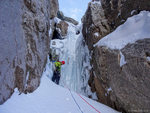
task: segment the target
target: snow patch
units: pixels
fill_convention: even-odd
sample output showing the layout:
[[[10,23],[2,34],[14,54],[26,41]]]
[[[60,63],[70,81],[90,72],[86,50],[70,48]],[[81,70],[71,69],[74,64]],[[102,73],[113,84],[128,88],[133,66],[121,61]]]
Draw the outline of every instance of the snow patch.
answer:
[[[95,71],[93,71],[94,76],[96,77]]]
[[[56,29],[60,34],[61,32],[60,28],[56,28]]]
[[[50,37],[53,32],[53,29],[51,27],[53,20],[52,18],[50,21],[50,26],[49,35]]]
[[[50,26],[49,35],[50,37],[52,33],[52,30]]]
[[[95,25],[93,24],[89,27],[93,27]]]
[[[54,21],[56,23],[58,23],[62,20],[60,19],[56,17],[55,16]]]
[[[95,34],[94,32],[94,36],[97,36],[98,38],[99,34],[97,31]]]
[[[121,67],[127,63],[125,60],[125,56],[123,55],[121,51],[120,52],[121,57],[120,60],[120,67]]]
[[[14,94],[15,93],[19,95],[19,91],[18,88],[15,88],[14,90]]]
[[[94,4],[99,4],[101,7],[101,1],[94,1],[90,3]]]
[[[113,90],[112,89],[111,87],[107,89],[108,92]]]
[[[126,20],[122,20],[119,22],[124,22]]]
[[[116,19],[122,14],[120,13],[119,12]]]
[[[150,57],[147,57],[147,61],[150,61]]]
[[[29,75],[29,71],[27,72],[26,81],[26,85],[27,87],[27,83]]]
[[[141,39],[150,38],[150,12],[148,11],[141,11],[140,14],[132,16],[131,18],[128,18],[126,22],[122,25],[118,27],[115,31],[108,35],[103,38],[97,42],[94,46],[94,47],[97,46],[106,46],[112,49],[119,49],[119,50],[123,48],[129,43],[134,43],[138,40]]]
[[[93,93],[92,94],[92,99],[97,100],[98,100],[98,98],[96,92],[95,92]]]
[[[133,10],[131,13],[132,16],[133,14],[136,10]]]
[[[86,28],[86,35],[87,33],[87,26]]]
[[[113,91],[111,87],[107,89],[106,90],[109,95],[110,90],[112,93]]]

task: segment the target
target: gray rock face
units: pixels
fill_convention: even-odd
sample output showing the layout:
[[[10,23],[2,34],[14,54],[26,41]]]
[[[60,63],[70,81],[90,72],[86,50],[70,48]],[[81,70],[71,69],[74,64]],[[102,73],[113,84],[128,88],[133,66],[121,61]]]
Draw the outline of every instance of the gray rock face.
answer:
[[[59,34],[63,37],[67,35],[68,31],[68,25],[69,27],[68,23],[67,23],[64,21],[60,21],[60,22],[56,24],[56,31],[57,29],[58,33],[61,33]]]
[[[50,26],[49,19],[55,16],[50,16],[52,15],[57,15],[54,13],[50,12],[53,6],[51,1],[47,0],[38,1],[36,0],[21,0],[17,1],[7,0],[1,0],[0,3],[0,58],[0,104],[2,104],[12,95],[14,88],[18,88],[20,92],[20,93],[33,92],[39,85],[41,76],[46,63],[47,55],[49,51],[50,43],[50,39],[49,32]]]
[[[109,25],[110,25],[112,30],[116,29],[119,25],[123,24],[127,19],[127,18],[139,13],[140,11],[145,10],[150,11],[150,6],[149,8],[150,1],[148,0],[136,0],[138,1],[132,0],[101,0],[101,3],[104,10],[106,16],[108,20]]]
[[[79,22],[69,17],[64,16],[63,12],[59,11],[57,13],[57,17],[62,20],[65,21],[67,21],[74,24],[74,25],[78,25],[79,23]]]
[[[149,104],[150,106],[150,97],[149,93],[150,89],[149,90],[150,84],[150,65],[148,61],[147,62],[147,57],[150,56],[150,39],[143,39],[145,40],[140,40],[133,44],[129,44],[124,47],[121,51],[122,53],[125,57],[126,64],[122,66],[120,66],[120,62],[121,56],[119,50],[112,50],[106,47],[96,47],[94,50],[95,61],[94,64],[94,69],[96,74],[96,78],[100,81],[94,81],[96,86],[97,85],[106,91],[101,91],[106,93],[102,93],[98,92],[101,103],[102,102],[106,104],[108,103],[109,106],[120,109],[124,109],[127,112],[134,112],[139,110],[146,111],[150,111]],[[108,96],[104,96],[104,94],[107,95]],[[103,100],[100,98],[103,97]],[[111,88],[111,90],[107,90]],[[110,102],[111,99],[111,104]]]
[[[57,17],[57,13],[59,9],[59,5],[58,0],[50,0],[50,4],[51,2],[50,7],[50,19],[54,19],[52,18]]]
[[[100,4],[90,2],[88,6],[88,8],[85,14],[82,19],[83,27],[83,31],[82,29],[83,35],[90,50],[92,50],[93,46],[93,44],[95,44],[97,42],[103,37],[110,33],[110,27],[108,23],[107,18],[106,19],[104,11],[102,7],[101,5],[100,7]]]
[[[150,99],[148,95],[150,90],[148,89],[150,80],[150,64],[147,58],[150,54],[149,45],[149,39],[142,40],[138,41],[134,44],[129,44],[124,47],[121,51],[124,56],[127,63],[120,67],[120,62],[121,54],[119,50],[112,50],[107,47],[97,47],[93,48],[93,44],[97,43],[99,40],[113,31],[120,25],[124,23],[127,19],[129,17],[139,13],[142,10],[146,10],[150,11],[149,7],[150,1],[148,0],[141,0],[137,1],[131,0],[101,0],[101,5],[99,4],[90,2],[87,10],[85,14],[82,19],[83,24],[83,28],[82,32],[87,45],[88,45],[90,51],[92,55],[91,65],[93,65],[93,70],[92,68],[90,77],[89,84],[91,87],[92,92],[96,91],[98,96],[98,101],[107,105],[117,110],[125,112],[129,112],[133,113],[139,111],[142,113],[149,111]],[[98,2],[100,0],[92,0]]]

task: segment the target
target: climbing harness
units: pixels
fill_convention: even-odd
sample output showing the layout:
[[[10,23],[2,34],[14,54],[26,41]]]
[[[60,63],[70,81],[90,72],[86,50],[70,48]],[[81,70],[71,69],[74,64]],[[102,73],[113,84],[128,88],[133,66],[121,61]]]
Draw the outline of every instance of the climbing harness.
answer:
[[[78,107],[81,111],[83,113],[83,111],[81,109],[79,105],[76,101],[70,89],[67,87],[62,78],[62,77],[61,75],[61,79],[64,85],[69,91],[71,94],[71,95]],[[99,111],[86,101],[81,95],[76,92],[80,97],[82,99],[90,106],[99,113],[101,112]]]

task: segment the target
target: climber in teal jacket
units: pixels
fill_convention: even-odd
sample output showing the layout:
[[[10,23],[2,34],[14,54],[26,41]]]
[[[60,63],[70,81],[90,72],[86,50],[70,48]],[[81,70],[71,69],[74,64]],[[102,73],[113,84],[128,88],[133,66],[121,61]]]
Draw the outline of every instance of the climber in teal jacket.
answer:
[[[52,81],[55,82],[56,79],[56,84],[59,84],[60,77],[61,65],[64,65],[65,63],[65,61],[60,61],[62,62],[58,61],[56,62],[54,62],[53,69],[54,72],[53,73]]]

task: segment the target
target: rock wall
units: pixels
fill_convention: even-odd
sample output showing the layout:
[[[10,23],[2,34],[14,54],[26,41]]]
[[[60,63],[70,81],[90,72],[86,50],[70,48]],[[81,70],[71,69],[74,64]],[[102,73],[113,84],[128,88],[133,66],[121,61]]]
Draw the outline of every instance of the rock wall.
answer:
[[[65,21],[72,23],[75,25],[78,25],[80,23],[72,18],[64,16],[63,12],[59,11],[57,13],[57,17],[62,20]]]
[[[133,44],[129,44],[124,47],[121,51],[117,50],[112,50],[107,47],[102,46],[94,48],[94,52],[93,56],[95,59],[93,65],[94,71],[96,75],[95,79],[99,79],[98,80],[94,80],[95,85],[98,95],[99,101],[116,109],[122,111],[120,110],[124,110],[127,112],[133,112],[137,111],[141,113],[145,113],[149,111],[150,111],[149,104],[150,106],[150,97],[149,93],[150,89],[149,90],[150,84],[150,65],[148,60],[147,59],[148,56],[150,56],[150,39],[143,39],[145,40],[140,40]],[[125,58],[126,63],[122,66],[120,66],[121,54],[123,54]]]
[[[54,19],[52,18],[57,17],[57,13],[59,9],[59,5],[58,0],[49,0],[50,2],[50,7],[49,5],[50,9],[50,19]]]
[[[112,50],[107,47],[93,47],[93,45],[99,41],[99,40],[113,31],[120,25],[124,23],[127,19],[129,17],[139,13],[142,10],[146,10],[150,11],[150,0],[137,0],[139,1],[131,0],[94,0],[88,4],[88,7],[86,12],[82,19],[83,24],[83,28],[82,32],[87,45],[88,45],[90,52],[92,55],[91,65],[93,66],[90,77],[89,82],[92,92],[97,91],[98,101],[107,105],[119,111],[126,112],[139,112],[143,113],[145,112],[149,112],[150,110],[148,106],[150,105],[149,89],[150,83],[149,85],[150,79],[150,69],[149,62],[146,58],[150,55],[149,43],[149,39],[141,40],[138,41],[134,44],[129,44],[124,47],[121,51],[117,50]],[[120,65],[121,53],[125,56],[125,60],[129,61],[125,65],[121,66]]]
[[[56,29],[59,34],[63,37],[65,37],[67,35],[68,31],[68,25],[69,27],[68,23],[62,20],[58,23],[56,23]]]
[[[148,0],[136,0],[138,1],[132,0],[101,0],[101,4],[104,10],[106,18],[108,19],[108,22],[111,27],[112,30],[116,29],[119,25],[123,24],[127,19],[127,18],[139,13],[140,11],[145,10],[150,11],[150,1]]]
[[[100,1],[97,3],[90,2],[87,9],[85,14],[82,19],[83,26],[82,33],[83,31],[83,36],[85,39],[88,46],[90,50],[91,51],[92,51],[93,45],[94,44],[103,37],[110,33],[111,29],[110,31],[110,25],[109,27],[108,21],[106,17],[103,9],[101,5],[100,6]]]
[[[42,73],[46,63],[47,55],[49,51],[50,43],[49,29],[54,27],[52,23],[50,27],[50,20],[50,19],[54,18],[59,8],[58,4],[58,0],[44,0],[40,1],[34,0],[16,0],[18,1],[12,0],[1,0],[0,3],[0,59],[0,104],[2,104],[11,96],[13,92],[16,87],[19,89],[20,93],[23,93],[32,92],[39,86]]]

